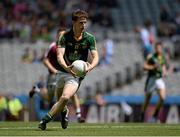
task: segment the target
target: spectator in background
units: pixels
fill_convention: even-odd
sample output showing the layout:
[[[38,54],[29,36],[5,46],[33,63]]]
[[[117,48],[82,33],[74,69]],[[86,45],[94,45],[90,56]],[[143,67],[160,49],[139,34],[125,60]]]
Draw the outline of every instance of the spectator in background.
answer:
[[[136,27],[135,31],[138,32],[139,32],[140,36],[141,43],[142,45],[142,49],[144,58],[145,60],[147,56],[153,52],[153,48],[151,43],[155,42],[154,41],[154,37],[152,33],[150,33],[149,28],[149,24],[150,26],[149,22],[145,22],[144,25],[144,27],[139,27],[141,26]]]
[[[9,95],[7,96],[8,106],[8,113],[7,114],[8,120],[20,120],[20,114],[23,108],[23,106],[19,99],[13,96],[13,95]]]
[[[0,121],[5,121],[6,119],[6,115],[8,107],[8,103],[7,102],[6,97],[5,97],[1,95],[0,96]]]
[[[100,60],[100,65],[111,65],[112,64],[112,60],[114,52],[114,43],[112,39],[108,37],[108,34],[106,33],[105,32],[104,39],[102,52],[102,56]]]
[[[44,26],[43,26],[40,33],[40,39],[46,42],[52,41],[51,40],[49,33],[48,27]]]
[[[8,30],[6,23],[7,23],[6,20],[0,19],[0,39],[5,38],[7,38],[9,33]]]
[[[99,24],[101,26],[106,28],[110,28],[113,27],[114,23],[113,25],[113,20],[111,16],[110,11],[107,7],[103,7],[101,11],[98,16]]]
[[[33,52],[33,58],[32,63],[40,63],[40,59],[38,55],[38,53],[36,49],[34,49]]]
[[[154,26],[151,19],[148,19],[145,21],[145,25],[149,33],[149,40],[151,45],[153,46],[155,44],[156,38],[156,29],[155,24]]]
[[[170,14],[167,8],[163,6],[162,6],[160,10],[160,21],[163,22],[169,22],[170,20]]]
[[[29,24],[26,16],[23,16],[22,18],[23,24],[22,25],[22,29],[20,31],[20,39],[22,42],[27,41],[29,42],[30,40],[31,31],[31,27],[30,24]]]
[[[180,12],[177,12],[175,18],[175,23],[177,27],[176,34],[179,35],[180,35]]]
[[[96,82],[96,89],[95,100],[97,105],[98,111],[98,118],[100,121],[100,108],[106,105],[106,101],[103,99],[103,95],[102,90],[100,87],[101,84],[98,82]]]
[[[106,102],[103,98],[101,93],[99,92],[97,92],[95,98],[96,102],[98,106],[99,107],[103,106],[107,103]]]
[[[29,93],[29,96],[30,98],[33,97],[34,94],[36,93],[45,100],[49,101],[50,100],[48,94],[49,96],[48,92],[46,78],[45,77],[41,75],[39,78],[39,79],[33,86]],[[53,99],[52,97],[51,102]]]
[[[45,53],[46,55],[46,50],[48,49],[44,48],[41,48],[41,54],[39,58],[39,61],[42,62],[43,62],[44,58]]]
[[[25,49],[24,55],[23,53],[22,58],[22,62],[25,63],[32,63],[32,62],[34,58],[34,54],[32,48],[28,47]]]
[[[166,36],[170,37],[174,35],[176,32],[176,28],[177,30],[175,22],[175,18],[174,14],[171,14],[173,13],[169,11],[167,7],[163,6],[162,5],[159,17],[160,23],[159,21],[158,28],[158,35],[161,36]]]
[[[79,0],[81,1],[70,0],[66,1],[62,0],[54,0],[52,1],[48,0],[43,2],[39,0],[38,1],[32,0],[33,1],[13,0],[5,0],[0,2],[0,16],[3,21],[3,28],[0,20],[0,38],[7,38],[16,39],[20,38],[20,40],[25,41],[29,41],[35,42],[40,39],[42,40],[49,41],[49,39],[52,39],[51,34],[57,26],[70,27],[72,21],[66,16],[71,14],[72,10],[77,8],[81,8],[86,10],[90,12],[90,20],[92,20],[93,25],[96,24],[101,27],[106,28],[112,28],[114,23],[112,18],[111,11],[112,8],[117,7],[118,3],[117,0],[110,1],[108,0],[99,1],[95,0]]]

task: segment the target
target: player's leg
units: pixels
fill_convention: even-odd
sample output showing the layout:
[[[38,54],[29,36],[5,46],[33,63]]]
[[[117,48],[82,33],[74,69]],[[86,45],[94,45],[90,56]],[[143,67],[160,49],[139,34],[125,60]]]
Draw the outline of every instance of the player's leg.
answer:
[[[145,99],[141,109],[140,121],[143,122],[144,120],[144,116],[148,105],[152,95],[152,93],[155,89],[155,79],[152,77],[148,77],[145,84]]]
[[[48,92],[47,90],[48,99],[50,106],[52,106],[54,102],[53,101],[55,95],[56,85],[56,75],[50,74],[48,76],[47,84],[47,88]]]
[[[65,104],[63,109],[61,111],[61,117],[62,117],[61,121],[61,125],[63,129],[67,128],[68,124],[68,116],[69,110],[67,108],[66,103],[67,105],[67,101],[71,98],[73,97],[76,92],[78,88],[78,84],[76,83],[72,84],[66,84],[64,88],[64,91],[61,97],[62,99],[63,97],[65,101],[64,101],[66,104]],[[63,105],[62,106],[63,108]]]
[[[72,84],[74,83],[70,84],[65,84],[62,95],[59,99],[53,106],[49,113],[49,115],[54,116],[57,112],[61,112],[61,117],[62,117],[61,121],[61,125],[63,129],[67,128],[68,124],[68,116],[69,110],[68,110],[66,105],[67,105],[68,100],[74,95],[78,88],[78,84],[76,83]]]
[[[54,116],[59,110],[60,112],[63,111],[64,108],[68,101],[75,93],[77,89],[78,85],[76,84],[66,84],[64,87],[62,95],[59,99],[53,106],[49,113],[51,116]]]
[[[57,89],[59,90],[59,89],[63,88],[63,90],[62,95],[58,100],[53,106],[49,112],[43,117],[39,125],[39,129],[40,128],[43,130],[47,129],[46,128],[46,123],[50,122],[56,113],[61,112],[62,118],[61,124],[63,129],[67,128],[68,119],[67,118],[68,110],[66,106],[67,103],[70,98],[74,95],[78,88],[79,83],[78,79],[75,78],[69,74],[63,74],[63,72],[60,76],[59,80],[57,84]],[[65,84],[64,89],[62,85],[62,83],[63,85],[65,81]],[[61,92],[60,91],[56,91],[59,92]]]
[[[78,94],[73,94],[75,95],[71,97],[73,98],[71,98],[74,104],[76,111],[76,113],[78,120],[79,123],[84,123],[85,121],[81,116],[81,111],[80,104],[80,100],[77,95]]]
[[[43,130],[47,129],[46,128],[46,123],[50,122],[53,118],[53,114],[52,113],[56,114],[55,113],[57,112],[54,112],[54,109],[59,106],[56,105],[60,98],[62,94],[63,90],[63,88],[60,88],[56,87],[55,91],[57,100],[56,104],[53,105],[49,113],[46,114],[42,119],[39,125],[39,128]],[[51,111],[51,115],[50,113]]]
[[[57,102],[53,105],[51,109],[42,119],[39,125],[39,129],[40,128],[43,130],[47,129],[46,128],[46,124],[52,120],[55,114],[58,114],[56,113],[61,112],[62,120],[61,122],[62,126],[63,129],[67,128],[68,120],[67,118],[68,110],[66,106],[66,105],[68,101],[73,95],[76,91],[78,86],[69,84],[65,85],[65,86],[63,90],[62,97],[61,95]]]
[[[140,120],[142,123],[144,120],[144,116],[148,105],[152,95],[152,93],[148,92],[146,93],[145,94],[145,99],[141,109],[141,113]]]
[[[159,100],[156,106],[153,116],[154,119],[157,119],[159,112],[163,104],[164,100],[166,96],[166,92],[165,85],[164,81],[162,79],[158,79],[156,82],[157,90],[159,96]]]
[[[29,97],[31,98],[35,95],[33,94],[37,94],[41,97],[43,97],[41,98],[48,101],[49,100],[47,88],[45,87],[40,87],[37,85],[33,86],[32,88],[29,92]]]
[[[45,100],[49,101],[48,90],[46,87],[42,87],[44,88],[41,88],[39,93],[37,94],[41,97],[42,97],[43,100]]]

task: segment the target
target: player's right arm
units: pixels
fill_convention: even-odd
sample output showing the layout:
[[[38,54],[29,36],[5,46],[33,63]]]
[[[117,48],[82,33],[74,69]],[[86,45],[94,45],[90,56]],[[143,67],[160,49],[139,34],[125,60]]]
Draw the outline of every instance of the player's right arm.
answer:
[[[148,71],[149,70],[154,70],[156,67],[156,65],[150,64],[149,65],[149,61],[152,57],[152,55],[149,55],[144,63],[143,68],[143,69]]]
[[[58,63],[69,73],[70,73],[74,75],[73,71],[72,70],[72,65],[68,66],[65,61],[64,59],[65,49],[65,41],[64,34],[60,36],[58,41],[57,56]]]

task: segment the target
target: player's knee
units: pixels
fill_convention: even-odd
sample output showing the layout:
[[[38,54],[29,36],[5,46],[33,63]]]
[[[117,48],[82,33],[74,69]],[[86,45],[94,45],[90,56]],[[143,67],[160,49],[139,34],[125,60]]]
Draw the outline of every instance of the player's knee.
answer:
[[[166,96],[165,95],[161,95],[159,96],[160,100],[164,101]]]
[[[70,98],[70,96],[66,95],[62,95],[61,97],[62,101],[67,102]]]
[[[160,100],[164,101],[166,97],[165,90],[163,89],[161,90],[160,91],[160,95],[159,93]]]
[[[165,100],[165,96],[160,96],[160,100],[164,101]]]

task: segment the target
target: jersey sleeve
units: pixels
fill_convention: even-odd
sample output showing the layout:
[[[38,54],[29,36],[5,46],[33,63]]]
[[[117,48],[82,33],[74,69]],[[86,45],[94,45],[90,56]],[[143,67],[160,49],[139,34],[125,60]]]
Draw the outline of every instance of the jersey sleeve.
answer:
[[[57,44],[53,43],[50,45],[49,46],[44,55],[44,58],[49,58],[51,54],[51,52],[53,48],[53,47]]]
[[[65,48],[65,36],[63,35],[61,36],[60,36],[57,42],[57,47],[60,48]]]
[[[96,41],[94,36],[93,36],[89,38],[90,48],[90,50],[97,50],[96,45]]]

